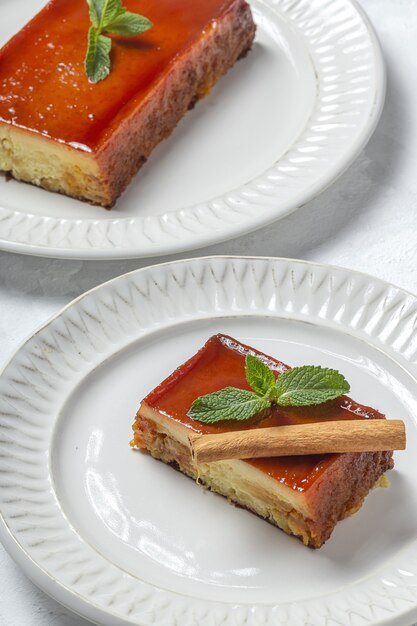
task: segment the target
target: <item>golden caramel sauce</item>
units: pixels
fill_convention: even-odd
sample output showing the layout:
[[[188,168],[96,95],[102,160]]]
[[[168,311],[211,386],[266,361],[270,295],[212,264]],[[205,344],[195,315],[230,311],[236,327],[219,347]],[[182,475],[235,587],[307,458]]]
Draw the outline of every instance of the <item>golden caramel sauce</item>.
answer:
[[[210,425],[192,420],[187,414],[194,400],[198,397],[221,389],[227,386],[249,389],[245,374],[245,357],[248,352],[261,358],[277,375],[289,368],[286,365],[238,342],[230,337],[222,335],[218,335],[211,338],[198,353],[178,369],[167,379],[146,397],[144,401],[147,405],[191,429],[204,434],[285,425],[341,420],[383,418],[383,415],[371,408],[357,404],[347,396],[319,405],[308,407],[295,407],[281,408],[274,406],[263,414],[244,422],[224,422]],[[295,490],[306,491],[338,457],[337,454],[290,457],[280,457],[246,460],[252,465],[282,483]]]
[[[97,150],[125,116],[151,93],[154,86],[169,70],[176,58],[184,52],[227,11],[234,0],[127,0],[122,3],[129,10],[144,15],[154,23],[153,28],[141,35],[129,38],[113,36],[112,71],[108,78],[94,85],[89,82],[84,69],[88,30],[90,26],[87,0],[51,0],[42,11],[0,50],[0,121],[26,129],[81,150],[92,152]]]

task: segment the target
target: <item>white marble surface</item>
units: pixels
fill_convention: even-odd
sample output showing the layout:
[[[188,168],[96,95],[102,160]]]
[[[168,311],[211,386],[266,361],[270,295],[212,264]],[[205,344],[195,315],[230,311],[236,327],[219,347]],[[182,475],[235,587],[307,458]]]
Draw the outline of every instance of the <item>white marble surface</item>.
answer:
[[[374,23],[382,43],[388,70],[388,89],[386,105],[380,124],[368,146],[352,167],[330,189],[289,217],[261,231],[230,242],[185,255],[225,254],[272,255],[320,261],[366,271],[417,293],[417,4],[417,0],[360,0]],[[162,260],[91,262],[50,260],[0,253],[0,366],[5,362],[23,339],[69,301],[89,288],[127,271]],[[86,622],[66,610],[34,588],[0,546],[0,626],[88,626]]]

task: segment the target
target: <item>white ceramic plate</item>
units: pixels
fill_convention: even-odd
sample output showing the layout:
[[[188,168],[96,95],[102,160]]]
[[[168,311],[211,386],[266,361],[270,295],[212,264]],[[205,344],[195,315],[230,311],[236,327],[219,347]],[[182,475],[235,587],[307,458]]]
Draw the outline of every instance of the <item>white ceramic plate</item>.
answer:
[[[42,589],[81,615],[103,625],[236,626],[409,626],[417,616],[417,477],[416,438],[417,394],[417,298],[381,281],[347,270],[289,260],[213,257],[149,267],[115,279],[80,297],[30,338],[18,351],[0,377],[0,536],[13,557]],[[293,365],[310,363],[339,368],[351,383],[353,397],[407,423],[408,451],[396,454],[396,469],[390,473],[391,489],[371,492],[360,512],[339,524],[326,546],[314,552],[248,512],[230,506],[225,499],[202,490],[178,472],[129,448],[132,421],[142,397],[216,332],[226,332]]]
[[[358,6],[349,0],[252,0],[252,5],[258,28],[256,43],[245,60],[238,63],[205,100],[186,116],[169,140],[162,143],[119,201],[112,212],[0,177],[0,248],[30,254],[71,258],[120,258],[162,255],[196,248],[232,238],[277,220],[303,204],[324,189],[354,160],[373,132],[383,106],[385,78],[380,49],[372,28]],[[2,0],[0,4],[0,46],[44,4],[46,0]]]

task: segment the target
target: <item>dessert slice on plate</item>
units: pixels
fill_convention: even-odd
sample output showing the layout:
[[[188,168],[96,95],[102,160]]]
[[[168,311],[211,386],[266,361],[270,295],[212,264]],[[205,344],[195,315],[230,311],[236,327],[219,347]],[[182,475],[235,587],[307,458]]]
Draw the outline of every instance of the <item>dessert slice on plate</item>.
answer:
[[[44,9],[0,50],[0,169],[23,181],[110,208],[158,143],[168,136],[194,102],[207,94],[214,83],[250,49],[255,33],[255,27],[249,6],[245,0],[149,0],[125,0],[124,5],[130,12],[143,13],[154,25],[146,33],[128,39],[112,35],[111,74],[96,85],[88,81],[84,65],[90,21],[87,0],[51,0]]]
[[[307,545],[318,548],[329,538],[337,522],[358,510],[370,489],[382,481],[384,472],[393,467],[392,452],[369,452],[231,460],[197,464],[193,459],[189,438],[190,431],[205,434],[245,429],[341,420],[385,419],[383,415],[370,407],[360,405],[345,395],[320,405],[299,407],[281,407],[274,405],[245,422],[222,422],[214,424],[201,423],[188,417],[191,405],[199,397],[229,387],[249,390],[245,372],[245,361],[248,354],[256,356],[278,376],[290,368],[284,364],[227,336],[218,335],[211,338],[200,351],[175,371],[143,400],[134,423],[134,446],[169,464],[173,464],[186,474],[235,503],[252,511],[276,525],[289,534],[297,536]]]

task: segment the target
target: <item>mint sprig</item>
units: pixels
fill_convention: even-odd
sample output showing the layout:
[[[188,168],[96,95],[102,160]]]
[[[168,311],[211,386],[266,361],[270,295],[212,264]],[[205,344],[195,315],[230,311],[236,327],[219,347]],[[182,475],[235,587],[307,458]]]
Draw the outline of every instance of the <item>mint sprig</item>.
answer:
[[[122,5],[120,0],[87,0],[91,24],[88,35],[88,45],[85,60],[85,69],[90,82],[95,83],[105,79],[109,75],[111,68],[110,54],[112,46],[112,39],[104,34],[116,34],[129,37],[144,33],[154,25],[145,17],[128,11]]]
[[[296,367],[279,374],[277,378],[269,367],[258,358],[252,355],[246,355],[245,372],[248,384],[253,391],[228,387],[210,394],[201,396],[194,401],[187,415],[195,420],[210,424],[222,421],[231,420],[239,421],[246,420],[275,404],[279,406],[290,407],[317,405],[329,401],[349,392],[350,386],[342,374],[335,370],[311,365]]]

